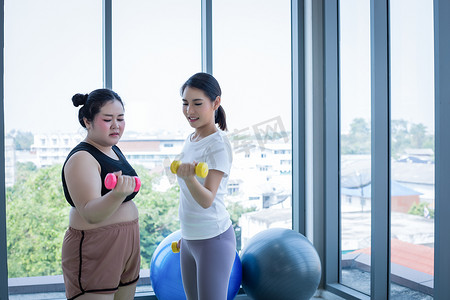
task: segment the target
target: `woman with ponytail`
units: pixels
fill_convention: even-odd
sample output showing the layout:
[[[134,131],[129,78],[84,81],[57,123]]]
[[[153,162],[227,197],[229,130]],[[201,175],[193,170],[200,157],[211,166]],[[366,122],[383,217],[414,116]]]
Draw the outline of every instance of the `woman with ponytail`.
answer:
[[[194,131],[185,141],[184,147],[179,159],[181,163],[177,170],[177,176],[180,189],[180,198],[179,213],[182,237],[178,244],[181,256],[181,270],[184,289],[188,300],[223,300],[227,299],[228,283],[236,253],[236,243],[235,234],[230,217],[224,202],[224,198],[227,192],[226,188],[232,162],[232,155],[231,146],[225,133],[227,129],[225,112],[221,105],[221,90],[217,81],[212,75],[205,73],[197,73],[190,77],[181,87],[182,104],[184,116]],[[205,162],[210,170],[205,178],[196,177],[195,168],[199,162]]]

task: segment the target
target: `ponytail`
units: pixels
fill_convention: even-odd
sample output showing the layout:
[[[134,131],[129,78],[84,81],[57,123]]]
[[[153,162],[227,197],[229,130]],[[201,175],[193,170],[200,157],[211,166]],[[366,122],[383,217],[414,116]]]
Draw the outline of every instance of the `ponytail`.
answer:
[[[222,106],[220,105],[216,111],[215,116],[215,123],[218,124],[219,124],[219,128],[223,131],[227,131],[226,116],[226,114]]]

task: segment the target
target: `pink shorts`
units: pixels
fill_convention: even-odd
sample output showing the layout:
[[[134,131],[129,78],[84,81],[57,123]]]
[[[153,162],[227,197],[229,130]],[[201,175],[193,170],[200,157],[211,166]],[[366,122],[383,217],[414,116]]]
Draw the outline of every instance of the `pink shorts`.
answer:
[[[109,225],[104,227],[88,230],[77,230],[69,227],[65,235],[62,248],[62,267],[65,285],[67,299],[73,299],[86,293],[115,293],[119,287],[136,283],[139,279],[140,265],[140,245],[139,226],[138,219],[133,221]]]

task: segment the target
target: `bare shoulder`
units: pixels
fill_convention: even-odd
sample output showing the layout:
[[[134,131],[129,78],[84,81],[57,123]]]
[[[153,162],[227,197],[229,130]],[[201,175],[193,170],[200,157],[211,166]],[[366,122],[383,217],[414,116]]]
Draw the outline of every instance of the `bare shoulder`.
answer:
[[[100,165],[92,155],[85,151],[79,151],[71,156],[64,167],[64,174],[70,196],[71,196],[72,200],[77,208],[84,207],[90,200],[101,196],[101,191],[102,185],[100,175]]]
[[[69,158],[65,165],[64,170],[65,174],[72,173],[78,173],[78,171],[86,172],[99,171],[100,171],[100,166],[96,159],[89,153],[86,151],[78,151]]]

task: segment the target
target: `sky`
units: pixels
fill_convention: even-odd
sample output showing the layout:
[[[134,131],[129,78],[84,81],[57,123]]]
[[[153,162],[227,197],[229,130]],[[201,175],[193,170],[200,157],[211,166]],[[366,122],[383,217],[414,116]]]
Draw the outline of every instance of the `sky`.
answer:
[[[102,86],[102,55],[101,0],[5,0],[5,132],[13,130],[30,131],[34,133],[75,132],[80,130],[76,109],[71,102],[71,97],[76,93],[87,93]],[[180,86],[191,75],[201,70],[200,0],[143,1],[114,0],[113,5],[113,88],[123,99],[126,111],[127,131],[144,133],[186,131],[191,130],[181,112]],[[259,123],[278,118],[288,130],[291,126],[290,1],[214,0],[213,5],[213,73],[222,86],[222,101],[231,131],[248,129]],[[422,123],[433,133],[434,119],[432,1],[391,0],[391,102],[393,119],[404,119],[413,123]],[[370,120],[370,63],[369,0],[342,0],[340,5],[341,73],[341,126],[343,132],[347,131],[352,120],[358,116]]]
[[[5,126],[7,132],[13,129],[36,132],[58,132],[77,131],[80,127],[77,120],[77,109],[71,105],[71,97],[76,93],[87,93],[102,86],[101,43],[101,0],[62,1],[56,0],[6,0],[5,5]],[[151,132],[191,130],[181,111],[180,87],[189,76],[201,70],[200,0],[157,1],[135,0],[131,1],[113,1],[113,88],[122,98],[125,104],[127,131]],[[289,1],[268,1],[262,4],[257,0],[242,1],[214,1],[214,73],[222,88],[222,102],[230,129],[240,130],[275,117],[282,117],[285,127],[290,129],[290,20]],[[240,13],[236,14],[235,6],[240,6]]]
[[[391,79],[390,83],[391,93],[391,120],[397,120],[402,119],[414,124],[421,123],[427,127],[429,133],[434,133],[434,71],[433,2],[429,0],[390,0],[390,7],[390,71]],[[370,1],[352,0],[341,0],[340,5],[340,37],[341,113],[343,131],[348,130],[348,124],[356,117],[370,120],[371,105],[370,96],[371,91],[370,86]]]

